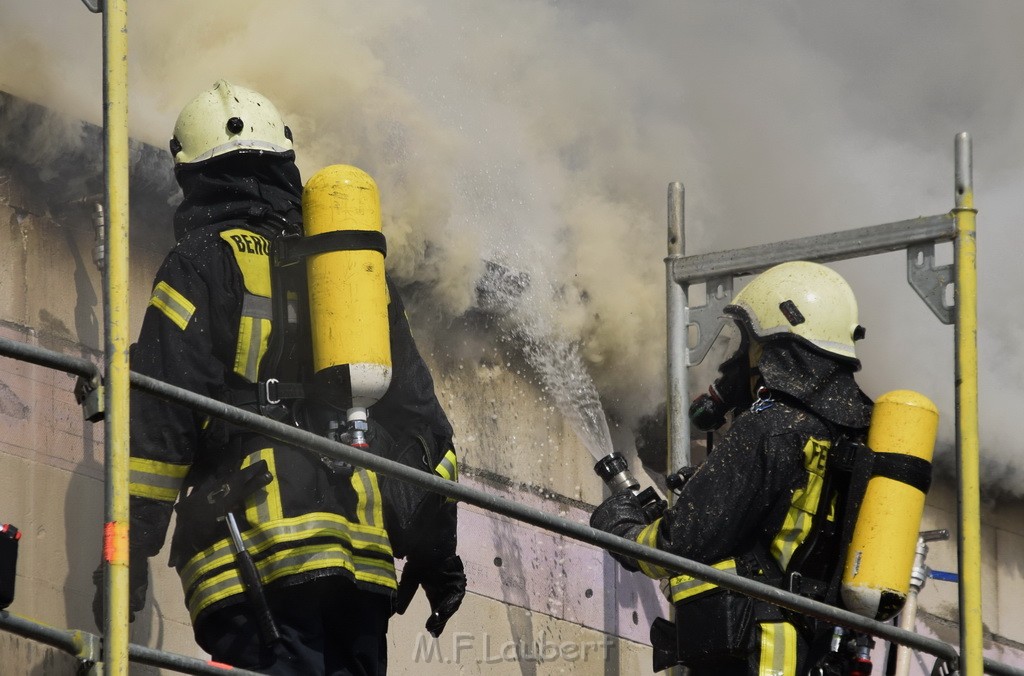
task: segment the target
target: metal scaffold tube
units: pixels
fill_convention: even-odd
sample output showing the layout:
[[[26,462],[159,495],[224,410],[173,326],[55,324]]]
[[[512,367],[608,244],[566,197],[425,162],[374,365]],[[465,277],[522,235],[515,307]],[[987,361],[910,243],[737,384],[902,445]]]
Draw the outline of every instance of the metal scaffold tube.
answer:
[[[104,675],[128,675],[128,638],[129,572],[128,568],[129,480],[129,378],[128,349],[129,314],[128,303],[128,229],[129,151],[127,77],[127,0],[103,0],[104,76],[103,85],[104,155],[107,265],[105,271],[104,315],[105,337],[105,512],[103,550],[104,572],[104,643],[103,647]]]
[[[669,346],[670,397],[680,389],[675,383],[687,379],[674,371],[673,351],[686,339],[689,284],[756,274],[772,266],[790,260],[808,260],[823,263],[905,249],[913,254],[914,248],[952,240],[954,252],[953,275],[934,269],[931,279],[924,281],[937,287],[935,299],[921,280],[907,279],[943,323],[955,323],[956,450],[958,475],[959,539],[959,565],[960,673],[969,676],[992,672],[983,656],[983,624],[981,590],[981,541],[978,406],[976,224],[973,189],[971,143],[968,133],[959,133],[955,140],[955,208],[949,213],[857,229],[696,256],[683,256],[681,248],[673,251],[674,233],[670,230],[670,250],[666,262],[669,278]],[[954,308],[945,306],[940,292],[949,281],[954,281]],[[674,312],[673,293],[683,298],[684,308]],[[670,184],[669,221],[673,221],[675,208]]]
[[[667,311],[666,317],[669,340],[667,347],[667,384],[668,388],[666,409],[668,430],[668,472],[690,464],[689,420],[685,410],[688,403],[687,354],[687,295],[685,286],[675,283],[673,272],[676,261],[682,257],[685,250],[684,229],[684,188],[681,182],[672,182],[668,188],[668,242],[666,259]]]
[[[826,619],[947,660],[957,658],[956,649],[948,644],[879,622],[773,587],[718,570],[712,567],[636,543],[561,517],[445,479],[269,419],[136,373],[129,373],[132,387],[239,425],[292,445],[331,456],[428,489],[438,493],[580,541],[682,573],[812,616]],[[84,364],[68,362],[64,355],[33,347],[31,354],[33,363],[77,372]],[[13,629],[18,633],[43,639],[53,645],[70,649],[78,645],[73,641],[49,631],[36,632],[21,626]],[[986,673],[1014,676],[1024,676],[1024,671],[985,658],[984,667]],[[148,659],[161,659],[169,653],[131,646],[130,654],[133,659],[152,664]],[[0,354],[21,359],[25,351],[24,346],[0,337]],[[0,628],[8,629],[12,616],[0,611]],[[15,624],[25,625],[19,619]]]
[[[960,524],[958,539],[961,663],[961,675],[966,676],[980,676],[983,672],[983,625],[981,589],[981,551],[978,398],[977,338],[976,213],[974,206],[971,141],[968,133],[959,133],[955,141],[955,215],[957,231],[954,247],[956,321],[955,332],[956,449],[959,482],[958,497]]]
[[[774,587],[711,567],[661,550],[650,548],[633,541],[494,495],[443,478],[270,419],[137,373],[131,372],[132,387],[169,401],[181,404],[208,415],[242,426],[271,438],[386,475],[487,510],[634,558],[640,559],[675,572],[684,573],[810,616],[828,619],[836,623],[915,648],[947,660],[955,658],[956,652],[953,647],[940,641],[919,635]]]

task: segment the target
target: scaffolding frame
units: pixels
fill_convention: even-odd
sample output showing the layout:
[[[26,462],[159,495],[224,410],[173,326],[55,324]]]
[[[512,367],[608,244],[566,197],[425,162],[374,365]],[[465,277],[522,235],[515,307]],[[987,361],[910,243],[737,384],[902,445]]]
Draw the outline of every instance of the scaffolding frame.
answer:
[[[902,250],[907,252],[908,283],[943,324],[954,324],[956,436],[959,523],[958,536],[960,651],[957,662],[961,676],[976,676],[984,672],[981,600],[979,446],[977,412],[977,336],[976,213],[974,205],[971,137],[965,131],[955,135],[954,209],[945,214],[707,254],[685,256],[684,188],[679,181],[668,184],[668,231],[666,277],[668,457],[670,469],[689,465],[690,425],[685,409],[689,403],[687,368],[701,363],[721,329],[722,310],[731,300],[734,279],[752,275],[786,261],[803,260],[824,263]],[[935,244],[952,241],[955,256],[951,265],[935,266]],[[705,283],[704,303],[696,308],[689,305],[690,284]],[[953,304],[946,303],[946,289],[953,285]],[[697,341],[690,341],[690,326],[697,329]]]
[[[776,605],[853,629],[951,661],[958,658],[957,650],[949,644],[880,622],[780,589],[724,572],[709,566],[628,540],[523,504],[436,476],[285,424],[134,372],[129,372],[131,387],[168,401],[183,405],[282,442],[378,472],[446,496],[573,539],[633,558],[643,560],[677,573],[686,574]],[[85,632],[53,629],[0,610],[0,628],[38,640],[76,655],[81,659],[99,664],[95,643],[101,639]],[[99,378],[99,370],[92,362],[0,337],[0,354],[39,365],[63,370],[94,382]],[[159,650],[131,645],[127,656],[132,660],[194,674],[248,674],[252,672],[229,668]],[[985,658],[986,673],[1014,676],[1024,676],[1024,671]],[[127,606],[119,611],[127,619]]]
[[[252,673],[128,643],[128,471],[129,387],[133,387],[293,445],[349,462],[579,541],[689,575],[756,598],[953,661],[960,657],[951,645],[750,580],[465,486],[437,477],[129,371],[128,360],[128,213],[127,0],[82,0],[88,10],[103,14],[104,110],[104,154],[107,267],[104,271],[104,317],[105,337],[103,390],[105,438],[104,606],[107,610],[102,638],[86,632],[54,629],[0,610],[0,628],[33,638],[76,655],[96,673],[127,675],[129,660],[191,673]],[[956,145],[956,208],[951,212],[956,234],[950,237],[946,220],[929,224],[942,231],[913,243],[927,262],[929,242],[954,240],[957,418],[960,511],[961,643],[966,660],[960,660],[965,676],[988,673],[1024,676],[1024,671],[984,659],[981,651],[980,538],[977,432],[976,296],[973,193],[969,137],[960,133]],[[686,303],[689,284],[707,273],[685,268],[689,262],[684,256],[682,185],[674,182],[669,188],[669,239],[667,269],[670,444],[672,459],[688,458],[689,428],[681,407],[688,404],[686,374],[689,347],[685,339],[690,313]],[[813,248],[819,244],[830,250],[832,243],[811,238],[789,242],[788,255],[803,251],[807,259],[824,261],[910,247],[901,237],[926,228],[910,221],[861,234],[881,246],[894,246],[870,251],[851,241],[830,254]],[[77,374],[95,389],[101,381],[100,370],[91,362],[0,338],[0,354]],[[724,285],[744,271],[754,272],[772,263],[738,268],[726,261],[716,268],[710,258],[703,261]],[[932,290],[922,295],[937,314],[935,288],[945,289],[940,272],[923,275]]]
[[[779,589],[722,572],[709,566],[636,543],[567,519],[425,473],[255,414],[133,372],[127,372],[130,386],[163,399],[191,407],[201,412],[258,432],[276,440],[342,460],[419,486],[454,499],[623,555],[644,560],[678,573],[687,574],[762,600],[928,653],[946,661],[955,661],[958,657],[956,649],[950,645]],[[99,639],[86,632],[54,630],[0,611],[0,627],[30,637],[79,655],[80,659],[98,664],[95,648]],[[78,375],[95,391],[101,381],[100,370],[92,362],[0,337],[0,354]],[[204,662],[151,649],[126,645],[125,660],[141,661],[190,673],[250,673],[239,670],[209,671],[222,668]],[[1024,676],[1024,671],[986,659],[983,663],[987,673]],[[949,239],[950,234],[946,225],[925,219],[927,229],[938,228],[936,236]],[[883,230],[873,230],[879,237],[860,236],[874,248],[882,246]],[[111,613],[127,626],[127,602]],[[127,462],[127,446],[114,447],[114,452],[124,453],[123,462]],[[108,379],[105,390],[119,386]],[[103,652],[105,660],[114,657],[111,653]],[[108,482],[106,489],[109,495],[114,487]]]

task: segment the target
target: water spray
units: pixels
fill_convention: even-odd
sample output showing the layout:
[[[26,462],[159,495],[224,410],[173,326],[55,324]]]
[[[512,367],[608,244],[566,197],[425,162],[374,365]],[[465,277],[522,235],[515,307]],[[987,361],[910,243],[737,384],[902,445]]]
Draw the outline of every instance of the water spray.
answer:
[[[580,440],[596,462],[593,469],[613,494],[628,490],[638,497],[649,521],[653,521],[663,513],[668,505],[651,486],[641,491],[640,484],[630,471],[625,457],[613,448],[607,419],[594,383],[588,373],[579,350],[579,343],[559,336],[548,323],[534,313],[520,314],[520,308],[530,306],[523,298],[532,285],[531,276],[493,261],[486,261],[484,276],[477,283],[478,304],[487,310],[520,319],[520,323],[511,327],[511,335],[519,344],[526,359],[535,370],[541,381],[545,392],[551,397]]]

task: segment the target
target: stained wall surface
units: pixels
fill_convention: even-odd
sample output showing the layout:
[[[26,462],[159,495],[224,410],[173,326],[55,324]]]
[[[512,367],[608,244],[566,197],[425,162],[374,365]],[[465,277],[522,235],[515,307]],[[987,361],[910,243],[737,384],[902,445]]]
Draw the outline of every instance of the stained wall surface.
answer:
[[[431,641],[422,627],[429,611],[421,596],[404,616],[394,618],[389,640],[392,669],[395,674],[642,674],[651,672],[647,628],[667,608],[654,582],[623,572],[602,550],[466,505],[460,514],[461,553],[466,562],[470,595],[440,641]],[[92,573],[100,559],[103,513],[103,427],[85,421],[73,395],[74,377],[0,356],[0,519],[22,529],[14,613],[57,627],[95,631],[91,615]],[[530,377],[529,369],[473,320],[438,327],[430,314],[411,312],[411,323],[434,373],[438,392],[455,426],[464,482],[484,490],[582,523],[603,495],[588,453]],[[91,201],[80,195],[57,195],[30,165],[0,155],[0,336],[99,362],[102,343],[101,277],[93,261],[94,233],[90,219]],[[998,660],[1024,666],[1024,613],[1018,602],[1024,591],[1024,506],[1017,502],[986,505],[983,534],[984,615],[988,654]],[[205,658],[194,643],[176,574],[166,566],[166,551],[154,559],[148,606],[131,628],[132,642]],[[161,193],[153,208],[132,212],[131,335],[135,337],[157,265],[170,244],[167,197]],[[0,651],[5,657],[0,673],[39,674],[74,673],[74,660],[32,641],[0,632]],[[949,528],[954,539],[931,544],[928,562],[935,570],[955,571],[956,490],[940,481],[929,495],[922,529]],[[920,597],[919,631],[956,644],[957,597],[955,584],[930,579]],[[933,659],[924,655],[914,663],[918,673],[927,673]],[[132,673],[153,673],[154,669],[139,667]],[[451,350],[460,341],[472,349]]]

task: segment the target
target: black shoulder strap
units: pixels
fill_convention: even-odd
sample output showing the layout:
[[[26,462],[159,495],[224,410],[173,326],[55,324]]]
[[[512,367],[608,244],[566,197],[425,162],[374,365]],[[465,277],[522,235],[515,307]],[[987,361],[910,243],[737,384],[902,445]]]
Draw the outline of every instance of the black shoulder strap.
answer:
[[[288,294],[289,290],[298,291],[291,288],[297,275],[285,270],[278,262],[281,250],[287,247],[287,242],[297,239],[297,234],[281,233],[271,241],[270,254],[270,265],[272,321],[268,347],[260,366],[260,382],[281,377],[280,369],[285,346],[289,339]]]
[[[378,252],[387,257],[386,237],[381,232],[372,230],[338,230],[307,236],[280,238],[276,252],[273,256],[273,265],[278,266],[287,266],[296,263],[309,256],[320,253],[335,251],[369,250]]]
[[[873,474],[876,455],[869,447],[844,435],[839,435],[834,444],[834,453],[830,455],[831,467],[827,466],[826,472],[845,476],[845,495],[840,495],[842,502],[839,548],[832,576],[828,583],[825,599],[827,603],[838,604],[840,584],[847,554],[867,486]]]
[[[290,346],[301,344],[300,352],[311,353],[308,337],[302,329],[302,318],[292,322],[289,313],[289,293],[295,293],[300,299],[299,315],[306,313],[304,266],[295,265],[311,255],[333,251],[372,250],[386,256],[386,239],[380,231],[347,230],[335,231],[304,237],[299,228],[282,222],[270,224],[281,233],[271,240],[270,251],[271,308],[272,324],[267,351],[260,364],[259,381],[255,386],[228,393],[237,405],[253,405],[261,412],[284,401],[309,397],[315,388],[303,382],[302,365],[296,373],[286,372],[285,364],[291,364],[284,357]]]

